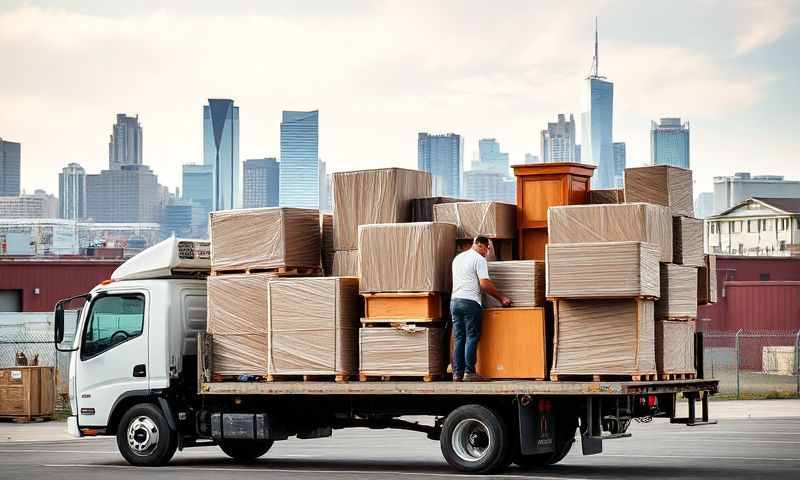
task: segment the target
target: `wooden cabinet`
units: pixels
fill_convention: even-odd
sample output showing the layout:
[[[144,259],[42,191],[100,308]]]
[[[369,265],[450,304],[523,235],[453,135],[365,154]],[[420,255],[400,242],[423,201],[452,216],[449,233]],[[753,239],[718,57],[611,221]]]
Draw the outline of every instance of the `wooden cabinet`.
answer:
[[[581,204],[587,203],[591,177],[596,166],[576,163],[544,163],[516,165],[512,166],[516,179],[516,193],[519,260],[544,260],[544,247],[547,242],[547,211],[550,206]]]
[[[440,294],[435,292],[409,293],[380,293],[364,294],[365,310],[365,319],[371,322],[384,321],[438,320],[442,318],[442,298]]]
[[[17,367],[0,369],[0,418],[12,418],[24,420],[45,417],[50,417],[54,414],[55,400],[54,367],[19,366]]]
[[[477,373],[485,377],[500,379],[547,379],[547,353],[546,315],[544,307],[514,307],[512,308],[487,308],[483,310],[481,339],[478,346],[477,363],[476,367]]]

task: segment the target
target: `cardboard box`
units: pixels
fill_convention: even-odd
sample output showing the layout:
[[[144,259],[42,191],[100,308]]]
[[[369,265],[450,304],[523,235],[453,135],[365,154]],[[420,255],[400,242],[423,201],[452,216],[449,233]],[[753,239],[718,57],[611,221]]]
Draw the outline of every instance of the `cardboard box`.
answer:
[[[659,251],[657,245],[641,242],[606,242],[600,243],[549,244],[546,248],[547,296],[558,298],[619,298],[644,297],[657,298],[660,294]]]
[[[318,210],[294,208],[259,208],[210,212],[211,250],[211,268],[216,271],[224,271],[254,269],[274,269],[280,267],[320,268],[320,222]]]
[[[453,224],[430,222],[364,225],[359,227],[359,270],[361,281],[360,288],[362,293],[383,292],[449,292],[451,288],[451,265],[455,252],[455,238],[456,228]]]
[[[551,371],[551,379],[558,380],[557,375],[639,375],[656,373],[654,338],[655,334],[653,301],[632,299],[608,300],[558,300],[555,304],[556,315],[554,365]]]
[[[692,188],[692,174],[691,170],[665,165],[630,168],[626,168],[624,175],[625,193],[625,202],[642,202],[662,205],[670,207],[672,216],[692,216],[694,212]]]
[[[589,204],[618,204],[625,203],[624,189],[593,189],[589,191]]]
[[[694,361],[694,347],[695,321],[684,321],[656,320],[655,325],[656,338],[655,345],[657,372],[661,374],[696,373]]]
[[[488,261],[489,276],[496,288],[511,299],[514,307],[540,307],[545,305],[545,263],[540,261],[527,260],[523,261]],[[500,303],[490,295],[483,293],[483,307],[501,307]]]
[[[363,380],[370,376],[408,376],[437,377],[444,373],[444,329],[405,325],[396,327],[380,327],[360,328],[359,333],[359,346],[360,374]]]
[[[516,205],[499,202],[482,201],[484,202],[462,202],[437,204],[433,206],[434,221],[439,222],[451,223],[458,226],[457,239],[473,239],[478,236],[484,236],[488,238],[505,239],[513,239],[516,235]]]
[[[333,259],[334,255],[333,240],[333,215],[320,213],[320,220],[321,244],[321,258],[324,274],[327,276],[333,276]]]
[[[686,217],[673,217],[673,237],[674,241],[673,252],[673,263],[698,267],[704,266],[704,220]]]
[[[602,205],[580,205],[551,207],[548,212],[549,224],[549,244],[570,243],[585,243],[631,241],[650,243],[658,245],[660,253],[659,262],[671,262],[673,258],[673,250],[672,217],[668,208],[663,206],[641,203],[634,204]]]
[[[268,370],[271,375],[355,375],[356,360],[355,356],[357,329],[360,323],[360,299],[358,293],[358,279],[351,277],[287,277],[270,282],[268,294],[269,314],[268,339]]]
[[[358,225],[405,222],[411,221],[411,199],[431,197],[431,175],[427,172],[394,168],[332,173],[334,221],[334,246],[336,250],[354,250],[358,248]]]
[[[660,276],[660,297],[655,303],[655,314],[657,319],[670,319],[674,318],[693,319],[697,317],[697,268],[672,264],[662,264]]]
[[[704,266],[700,267],[697,272],[698,278],[697,290],[698,300],[698,305],[717,303],[717,282],[716,259],[716,255],[704,255]]]
[[[430,197],[426,198],[417,198],[411,200],[411,222],[429,222],[434,221],[433,211],[434,205],[445,203],[461,202],[465,202],[470,200],[445,197]]]
[[[335,251],[333,256],[332,273],[333,276],[348,276],[359,277],[359,254],[358,250],[351,250],[349,251]]]
[[[489,378],[504,379],[546,379],[548,370],[547,359],[547,349],[546,318],[544,308],[534,307],[514,307],[510,308],[485,308],[482,313],[481,338],[478,346],[476,370],[479,375]]]

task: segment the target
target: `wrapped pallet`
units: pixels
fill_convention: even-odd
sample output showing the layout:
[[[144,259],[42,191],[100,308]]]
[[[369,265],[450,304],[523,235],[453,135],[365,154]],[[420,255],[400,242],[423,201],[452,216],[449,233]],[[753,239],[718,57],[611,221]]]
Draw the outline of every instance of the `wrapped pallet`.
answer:
[[[358,279],[351,277],[298,277],[282,279],[270,282],[268,292],[268,369],[270,375],[333,375],[345,377],[355,374],[356,361],[355,357],[357,328],[360,322],[360,300],[358,294]]]
[[[641,297],[656,298],[660,295],[659,278],[659,251],[657,245],[640,242],[603,242],[596,243],[548,244],[546,250],[547,297],[560,298],[622,298]]]
[[[697,317],[697,268],[672,264],[662,264],[660,275],[660,297],[655,304],[655,313],[657,319],[669,319],[673,318],[692,319]]]
[[[672,217],[668,208],[663,206],[641,203],[628,204],[553,206],[548,209],[549,243],[553,244],[568,243],[585,243],[631,241],[650,243],[657,245],[660,253],[659,262],[671,262],[673,258]]]
[[[489,276],[497,289],[505,294],[512,302],[515,307],[539,307],[545,305],[545,263],[540,261],[527,260],[523,261],[488,261],[488,268]],[[502,305],[493,297],[483,293],[483,307],[501,307]]]
[[[233,274],[207,277],[207,330],[212,336],[213,360],[213,373],[219,375],[267,375],[267,295],[269,282],[275,278],[274,274],[262,273],[260,274]]]
[[[359,264],[358,266],[359,258],[359,254],[358,250],[351,250],[347,251],[334,251],[332,270],[333,276],[348,276],[359,277]]]
[[[692,174],[691,170],[665,165],[630,168],[626,168],[624,175],[624,196],[626,202],[642,202],[668,206],[673,216],[693,216]]]
[[[625,203],[624,189],[593,189],[589,191],[589,204],[618,204]]]
[[[655,346],[657,370],[659,374],[695,374],[694,357],[694,347],[695,321],[685,321],[655,320]]]
[[[360,328],[359,333],[359,370],[362,381],[372,376],[419,376],[428,381],[444,374],[444,336],[443,329],[408,325],[393,327],[380,327]]]
[[[439,222],[451,223],[458,226],[457,239],[473,239],[478,236],[496,239],[514,239],[516,232],[516,205],[491,201],[483,201],[481,202],[462,202],[437,204],[433,206],[434,221]]]
[[[226,271],[264,269],[273,269],[281,267],[320,268],[320,223],[319,212],[314,209],[288,208],[257,208],[220,211],[210,212],[211,250],[211,266],[216,271]]]
[[[333,244],[333,215],[320,213],[321,255],[323,271],[326,276],[332,276],[334,251]]]
[[[469,200],[446,197],[430,197],[426,198],[418,198],[411,200],[411,222],[427,222],[434,221],[434,217],[433,213],[434,205],[445,203],[462,202],[468,201]]]
[[[700,267],[704,265],[704,255],[703,251],[704,235],[704,220],[686,217],[673,217],[673,263],[691,266]]]
[[[697,273],[698,277],[698,305],[717,303],[717,282],[716,259],[716,255],[704,255],[704,265],[699,268]]]
[[[359,229],[359,260],[360,288],[362,293],[379,292],[449,292],[451,288],[451,265],[455,252],[455,240],[456,228],[453,224],[432,222],[362,225]]]
[[[558,376],[581,375],[629,375],[633,376],[655,374],[656,366],[655,360],[653,300],[615,299],[611,300],[558,300],[555,304],[556,321],[554,347],[554,366],[551,372],[551,379],[558,380]]]
[[[358,225],[369,224],[407,222],[411,220],[411,199],[431,197],[431,175],[427,172],[395,168],[378,169],[332,173],[334,221],[334,250],[354,250],[358,248]]]

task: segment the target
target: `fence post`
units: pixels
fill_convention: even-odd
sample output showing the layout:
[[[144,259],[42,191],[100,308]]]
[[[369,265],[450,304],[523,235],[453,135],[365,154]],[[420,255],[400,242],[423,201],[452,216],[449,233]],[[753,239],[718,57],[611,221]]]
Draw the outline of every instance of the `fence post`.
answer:
[[[796,378],[796,396],[800,398],[800,330],[798,330],[795,335],[795,349],[794,354],[795,366],[794,364],[795,369],[794,373]]]
[[[737,399],[741,399],[740,394],[740,335],[743,330],[739,329],[736,334],[735,339],[736,366],[736,395]]]

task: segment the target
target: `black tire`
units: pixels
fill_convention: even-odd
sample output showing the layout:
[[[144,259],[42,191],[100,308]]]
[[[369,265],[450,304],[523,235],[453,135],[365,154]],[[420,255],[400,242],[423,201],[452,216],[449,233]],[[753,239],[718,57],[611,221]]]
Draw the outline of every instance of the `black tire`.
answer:
[[[116,434],[118,448],[123,456],[131,465],[140,466],[162,466],[169,462],[177,448],[177,434],[169,428],[169,424],[161,410],[153,404],[146,403],[134,405],[121,418]]]
[[[223,452],[233,459],[244,462],[252,461],[262,456],[267,453],[273,444],[273,440],[222,440],[219,445]]]
[[[568,415],[562,415],[557,418],[555,427],[556,429],[554,443],[554,452],[542,454],[526,455],[517,452],[513,462],[523,469],[530,469],[539,468],[558,463],[568,454],[575,440],[575,435],[578,420],[576,416]]]
[[[493,410],[480,405],[466,405],[458,408],[447,416],[443,425],[440,440],[440,444],[443,455],[448,463],[454,468],[462,472],[480,474],[493,472],[508,466],[512,445],[509,434],[510,430],[501,416]]]

